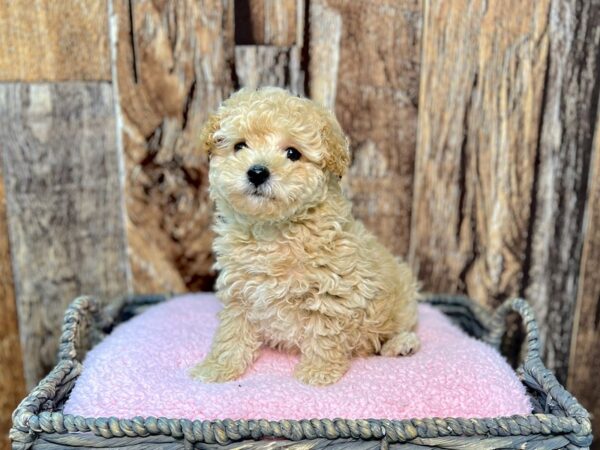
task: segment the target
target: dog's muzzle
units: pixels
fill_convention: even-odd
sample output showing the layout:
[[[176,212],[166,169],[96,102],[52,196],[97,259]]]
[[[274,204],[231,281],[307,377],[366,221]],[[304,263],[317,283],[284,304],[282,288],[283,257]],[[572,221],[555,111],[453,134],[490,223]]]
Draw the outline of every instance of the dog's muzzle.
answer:
[[[262,184],[267,181],[270,175],[268,168],[262,165],[252,165],[247,172],[248,179],[256,188]]]

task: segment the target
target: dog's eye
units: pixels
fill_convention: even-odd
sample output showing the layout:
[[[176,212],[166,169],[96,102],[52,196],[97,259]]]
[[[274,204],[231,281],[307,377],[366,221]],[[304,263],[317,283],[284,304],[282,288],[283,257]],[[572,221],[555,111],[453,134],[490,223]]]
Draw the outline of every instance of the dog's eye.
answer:
[[[287,158],[293,161],[296,161],[300,159],[302,155],[301,154],[298,150],[292,147],[288,147],[286,150],[286,154]]]
[[[236,152],[243,149],[243,148],[247,147],[247,146],[245,141],[243,141],[236,143],[234,146],[234,151]]]

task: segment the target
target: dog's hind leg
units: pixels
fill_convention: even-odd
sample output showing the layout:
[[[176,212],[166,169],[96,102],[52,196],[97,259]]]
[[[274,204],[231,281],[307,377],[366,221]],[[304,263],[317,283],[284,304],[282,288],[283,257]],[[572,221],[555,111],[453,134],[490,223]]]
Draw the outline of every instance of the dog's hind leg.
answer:
[[[407,282],[405,279],[405,283],[400,285],[402,288],[398,290],[396,306],[395,323],[391,335],[383,344],[380,353],[383,356],[405,356],[415,353],[420,347],[420,340],[415,331],[417,326],[418,318],[418,304],[416,300],[418,297],[418,291],[414,288],[415,283],[411,281]]]

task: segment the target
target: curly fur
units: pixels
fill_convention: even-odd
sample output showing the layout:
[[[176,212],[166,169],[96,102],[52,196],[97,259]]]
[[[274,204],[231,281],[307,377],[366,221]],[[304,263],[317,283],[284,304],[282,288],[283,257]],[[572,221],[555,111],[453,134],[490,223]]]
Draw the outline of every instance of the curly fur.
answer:
[[[302,358],[295,372],[298,379],[308,384],[325,385],[337,381],[347,370],[351,357],[379,353],[387,356],[406,355],[418,350],[419,342],[414,330],[417,323],[417,283],[408,265],[394,258],[351,214],[351,205],[341,192],[340,179],[347,169],[350,159],[347,140],[333,115],[310,100],[296,97],[279,88],[264,88],[257,91],[242,90],[230,97],[208,121],[202,133],[201,146],[210,156],[210,194],[216,205],[215,243],[216,267],[220,272],[217,281],[217,294],[224,306],[211,351],[204,361],[192,369],[191,375],[206,381],[217,382],[236,379],[251,365],[262,344],[300,353]],[[257,190],[248,182],[246,172],[250,166],[258,163],[268,166],[271,178]],[[286,158],[285,149],[292,145],[303,154],[297,162]],[[241,140],[248,146],[236,152],[233,148]]]

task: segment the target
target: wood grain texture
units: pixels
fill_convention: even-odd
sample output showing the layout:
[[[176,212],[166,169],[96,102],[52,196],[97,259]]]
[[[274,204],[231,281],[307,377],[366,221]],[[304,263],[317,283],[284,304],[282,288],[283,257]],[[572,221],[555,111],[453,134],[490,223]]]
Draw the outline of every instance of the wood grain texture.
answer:
[[[95,80],[111,80],[111,73],[109,51],[107,1],[103,0],[0,0],[0,81],[36,81]]]
[[[164,2],[115,0],[114,5],[118,27],[116,57],[116,73],[123,126],[123,142],[126,159],[126,189],[129,247],[135,290],[139,292],[159,292],[210,289],[212,281],[211,231],[212,207],[207,194],[207,159],[198,151],[197,144],[200,130],[209,113],[231,92],[234,55],[232,2],[225,0]]]
[[[518,1],[501,5],[496,2],[425,2],[420,116],[412,231],[411,258],[428,290],[462,292],[493,306],[506,297],[518,295],[526,296],[533,305],[539,319],[546,363],[564,383],[567,376],[572,319],[575,305],[590,154],[598,101],[600,64],[597,49],[600,44],[599,2],[553,0],[528,3],[526,8]],[[511,13],[516,7],[523,13],[517,16]]]
[[[3,161],[12,259],[26,381],[29,389],[54,365],[63,314],[66,306],[76,295],[89,294],[105,299],[128,292],[129,288],[118,158],[115,141],[115,127],[112,87],[107,83],[66,83],[62,84],[0,84],[0,145]]]
[[[415,144],[416,139],[421,22],[421,3],[417,0],[385,0],[374,2],[364,0],[348,2],[339,0],[312,0],[309,5],[309,72],[310,96],[328,106],[333,106],[340,123],[350,137],[353,162],[345,183],[346,190],[354,205],[354,213],[396,254],[403,255],[407,253],[409,241]]]
[[[25,395],[25,387],[22,356],[17,323],[17,315],[11,265],[10,248],[9,244],[4,183],[2,173],[2,164],[0,159],[0,449],[10,449],[10,444],[8,438],[8,433],[11,426],[11,415],[17,405]]]
[[[340,45],[342,34],[342,15],[337,9],[332,8],[326,0],[309,0],[309,15],[308,19],[309,39],[308,47],[309,53],[309,74],[310,78],[309,93],[311,98],[332,110],[335,108],[338,80],[340,52]]]
[[[239,45],[267,45],[285,47],[290,47],[297,44],[298,30],[301,26],[298,22],[298,0],[235,0],[235,43]]]
[[[586,202],[586,196],[600,85],[600,1],[576,0],[553,0],[550,10],[549,27],[549,48],[544,89],[543,112],[535,172],[535,183],[530,230],[530,245],[525,263],[524,293],[532,304],[541,324],[541,337],[545,344],[544,358],[548,367],[554,370],[559,380],[566,383],[573,319],[577,295],[583,232],[583,219]]]
[[[301,65],[301,47],[292,47],[288,48],[271,46],[235,46],[235,61],[236,77],[239,87],[246,87],[254,89],[263,86],[276,86],[285,88],[298,95],[304,95],[304,71]]]
[[[264,86],[278,86],[289,90],[298,95],[305,95],[306,70],[303,50],[305,45],[304,26],[305,0],[268,1],[251,1],[235,1],[235,37],[236,37],[234,87],[239,88],[245,87],[253,89]],[[247,35],[256,27],[260,28],[259,36],[265,36],[277,30],[270,39],[256,39],[251,35]]]
[[[441,292],[465,292],[478,301],[494,306],[507,297],[519,294],[522,290],[524,265],[526,258],[539,133],[548,47],[549,1],[525,2],[514,0],[505,2],[463,1],[442,2],[426,0],[424,5],[419,122],[411,239],[410,259],[426,289]]]
[[[595,136],[592,157],[588,198],[584,231],[584,240],[580,271],[576,313],[574,318],[573,337],[571,344],[570,359],[568,370],[568,390],[592,413],[592,427],[596,439],[592,447],[596,450],[600,449],[600,385],[597,380],[600,369],[600,273],[598,269],[600,263],[600,105],[596,115]]]

